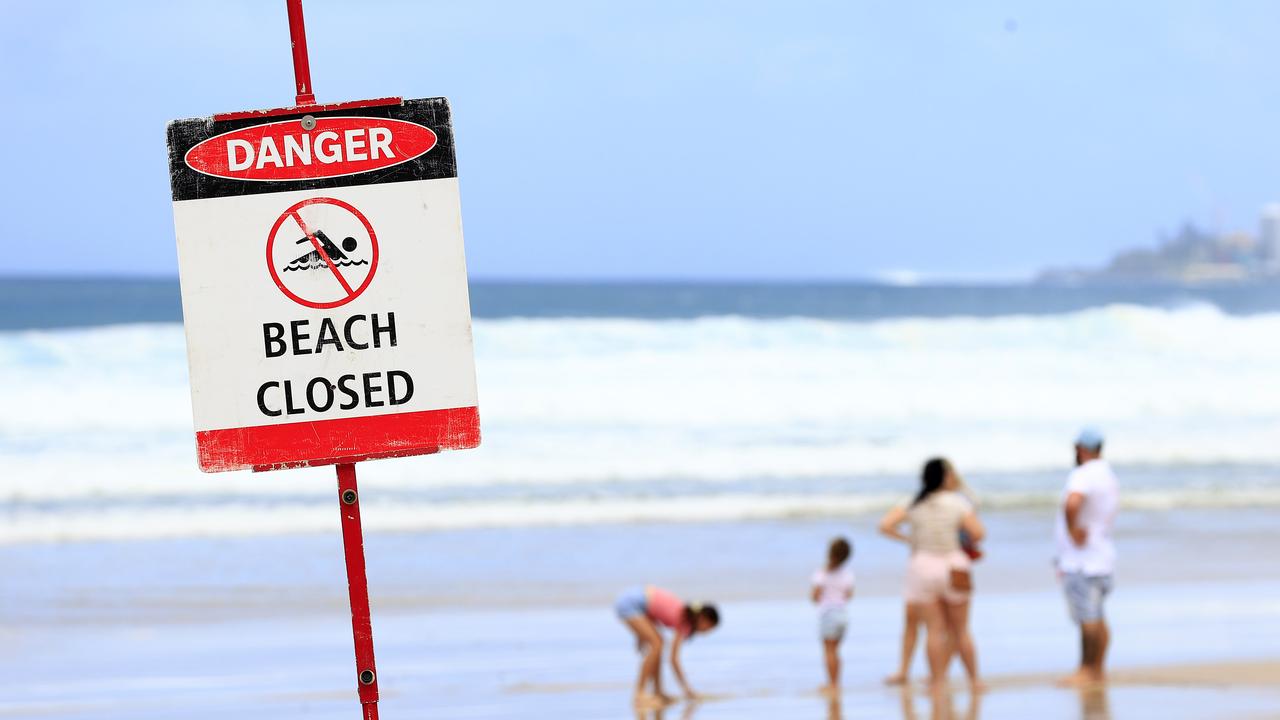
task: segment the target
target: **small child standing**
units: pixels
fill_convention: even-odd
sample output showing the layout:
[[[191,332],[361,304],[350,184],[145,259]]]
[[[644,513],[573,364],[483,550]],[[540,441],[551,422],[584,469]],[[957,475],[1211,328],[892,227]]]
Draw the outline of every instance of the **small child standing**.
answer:
[[[840,666],[839,645],[843,638],[847,627],[847,616],[846,607],[853,595],[855,579],[853,573],[846,565],[852,554],[852,546],[844,537],[838,537],[830,543],[826,565],[813,573],[811,598],[819,610],[819,631],[823,646],[828,684],[821,689],[827,695],[837,695],[840,688]]]

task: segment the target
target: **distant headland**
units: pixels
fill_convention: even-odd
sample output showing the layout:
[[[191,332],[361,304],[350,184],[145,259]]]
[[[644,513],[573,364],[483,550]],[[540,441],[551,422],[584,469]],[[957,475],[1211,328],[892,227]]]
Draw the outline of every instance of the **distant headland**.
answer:
[[[1046,284],[1105,284],[1125,282],[1195,284],[1220,284],[1280,282],[1280,203],[1268,205],[1263,209],[1256,236],[1245,232],[1218,233],[1206,232],[1189,221],[1174,235],[1161,237],[1154,248],[1137,248],[1118,253],[1106,266],[1099,268],[1051,268],[1040,273],[1035,282]]]

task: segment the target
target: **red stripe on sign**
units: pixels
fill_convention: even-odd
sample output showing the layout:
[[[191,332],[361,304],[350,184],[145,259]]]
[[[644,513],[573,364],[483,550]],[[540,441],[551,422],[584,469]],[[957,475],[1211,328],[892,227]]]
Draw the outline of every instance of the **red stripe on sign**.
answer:
[[[480,444],[478,407],[458,408],[351,418],[203,431],[196,432],[199,467],[204,472],[215,472],[244,469],[264,470],[355,462],[372,459],[428,454],[444,450],[474,448]]]

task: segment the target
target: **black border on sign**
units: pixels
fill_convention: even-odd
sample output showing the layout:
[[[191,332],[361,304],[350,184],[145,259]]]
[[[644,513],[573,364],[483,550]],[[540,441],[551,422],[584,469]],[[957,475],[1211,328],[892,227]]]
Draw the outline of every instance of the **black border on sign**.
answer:
[[[299,110],[289,114],[218,121],[211,117],[172,121],[167,130],[172,197],[174,201],[217,198],[292,191],[308,191],[376,184],[457,177],[455,150],[449,103],[445,98],[406,99],[402,104],[359,108],[339,107],[328,112]],[[391,167],[338,177],[280,181],[250,181],[217,177],[201,173],[187,166],[184,160],[186,153],[198,143],[221,134],[249,127],[274,123],[309,115],[319,117],[357,116],[402,120],[425,126],[437,135],[437,143],[430,151],[410,161]]]

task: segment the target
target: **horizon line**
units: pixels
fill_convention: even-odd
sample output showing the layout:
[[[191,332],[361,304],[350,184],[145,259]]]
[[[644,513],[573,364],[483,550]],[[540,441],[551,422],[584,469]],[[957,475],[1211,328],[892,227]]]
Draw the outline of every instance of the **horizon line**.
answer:
[[[1010,286],[1033,285],[1037,282],[1035,277],[998,275],[988,276],[953,276],[921,274],[908,278],[869,275],[865,276],[679,276],[565,275],[561,276],[469,275],[468,282],[478,284],[582,285],[849,285],[861,285],[891,287],[944,286]],[[64,281],[104,281],[179,282],[178,273],[140,273],[16,272],[0,271],[0,282],[29,280]]]

